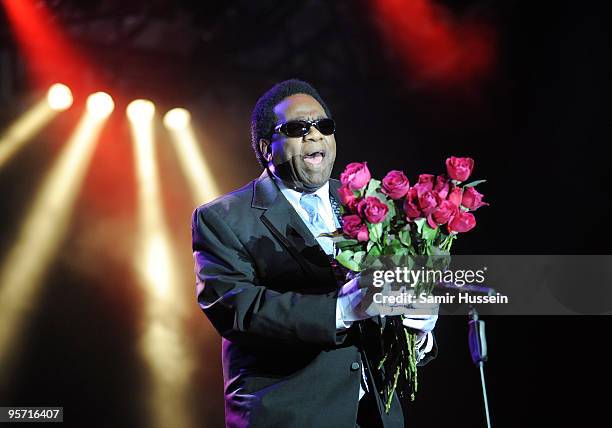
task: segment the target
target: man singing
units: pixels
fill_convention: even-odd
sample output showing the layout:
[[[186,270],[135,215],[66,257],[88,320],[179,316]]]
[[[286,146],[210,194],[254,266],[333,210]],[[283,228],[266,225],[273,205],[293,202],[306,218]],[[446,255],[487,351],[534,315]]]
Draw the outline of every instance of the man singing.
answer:
[[[336,154],[335,123],[326,104],[312,86],[299,80],[289,80],[276,84],[258,100],[253,111],[251,129],[253,151],[264,169],[260,177],[241,188],[195,210],[192,225],[198,303],[222,338],[222,358],[224,382],[226,427],[404,427],[404,418],[399,400],[395,395],[389,413],[384,411],[378,383],[374,371],[380,352],[380,330],[386,325],[384,316],[409,314],[408,308],[368,304],[359,277],[343,284],[341,271],[332,265],[335,249],[331,238],[319,235],[341,228],[337,190],[340,183],[330,177]],[[420,366],[434,358],[437,350],[431,331],[436,323],[437,315],[404,318],[404,325],[418,332],[418,357]]]

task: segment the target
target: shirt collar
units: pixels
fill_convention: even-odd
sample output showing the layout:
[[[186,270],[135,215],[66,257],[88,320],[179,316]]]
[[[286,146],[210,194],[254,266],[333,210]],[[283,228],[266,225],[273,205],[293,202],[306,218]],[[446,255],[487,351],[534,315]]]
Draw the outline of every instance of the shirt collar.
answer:
[[[293,189],[286,186],[282,179],[275,176],[273,176],[281,191],[284,195],[299,203],[301,197],[304,192],[301,192]],[[329,200],[329,181],[328,181],[313,193],[317,195],[323,201]]]

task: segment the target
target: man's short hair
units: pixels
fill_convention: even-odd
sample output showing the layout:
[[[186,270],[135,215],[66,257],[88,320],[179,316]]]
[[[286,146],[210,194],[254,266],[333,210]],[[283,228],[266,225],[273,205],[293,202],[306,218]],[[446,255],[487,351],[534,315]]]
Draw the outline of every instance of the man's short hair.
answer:
[[[305,94],[309,95],[319,102],[323,108],[327,116],[331,118],[331,114],[327,106],[318,93],[309,83],[296,79],[291,79],[277,83],[259,98],[254,107],[251,118],[251,141],[252,147],[257,159],[262,166],[266,167],[266,162],[259,148],[259,142],[262,138],[270,140],[277,118],[274,112],[274,108],[284,99],[292,95],[299,94]]]

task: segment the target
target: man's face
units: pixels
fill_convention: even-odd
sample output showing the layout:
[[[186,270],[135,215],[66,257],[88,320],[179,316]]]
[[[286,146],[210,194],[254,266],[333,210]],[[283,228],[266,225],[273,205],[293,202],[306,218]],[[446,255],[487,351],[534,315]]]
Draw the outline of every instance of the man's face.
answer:
[[[289,186],[302,191],[313,191],[324,185],[330,177],[336,155],[336,144],[334,135],[323,135],[316,127],[311,126],[308,133],[302,137],[294,138],[288,137],[280,132],[273,135],[267,150],[269,165],[273,172]],[[327,117],[323,108],[313,97],[305,94],[295,94],[284,99],[273,109],[277,119],[276,125],[292,120],[314,120]]]

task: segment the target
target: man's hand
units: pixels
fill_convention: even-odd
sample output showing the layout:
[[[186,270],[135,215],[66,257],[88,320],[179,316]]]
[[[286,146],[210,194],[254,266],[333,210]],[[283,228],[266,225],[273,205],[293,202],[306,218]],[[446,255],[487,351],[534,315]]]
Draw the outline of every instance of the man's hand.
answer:
[[[405,296],[408,292],[402,289],[398,288],[395,284],[386,282],[382,287],[377,287],[373,286],[371,277],[359,274],[343,286],[339,294],[338,300],[342,321],[349,322],[361,320],[377,316],[389,316],[404,315],[408,316],[421,317],[424,312],[422,308],[417,310],[413,304],[406,300],[398,299]]]
[[[416,299],[410,314],[406,315],[402,322],[404,326],[417,331],[419,341],[423,339],[426,335],[434,329],[438,318],[439,307],[439,303],[430,303],[424,302],[419,299]]]
[[[398,287],[392,283],[386,283],[381,287],[374,287],[370,278],[359,275],[349,281],[341,288],[337,302],[336,315],[336,326],[339,331],[349,328],[352,322],[378,316],[386,316],[405,315],[401,324],[417,333],[417,362],[422,360],[427,352],[431,351],[434,343],[430,333],[434,328],[438,318],[439,304],[426,302],[414,296],[414,289],[402,287]],[[387,298],[392,297],[404,297],[397,303]],[[411,300],[406,297],[412,295]]]

